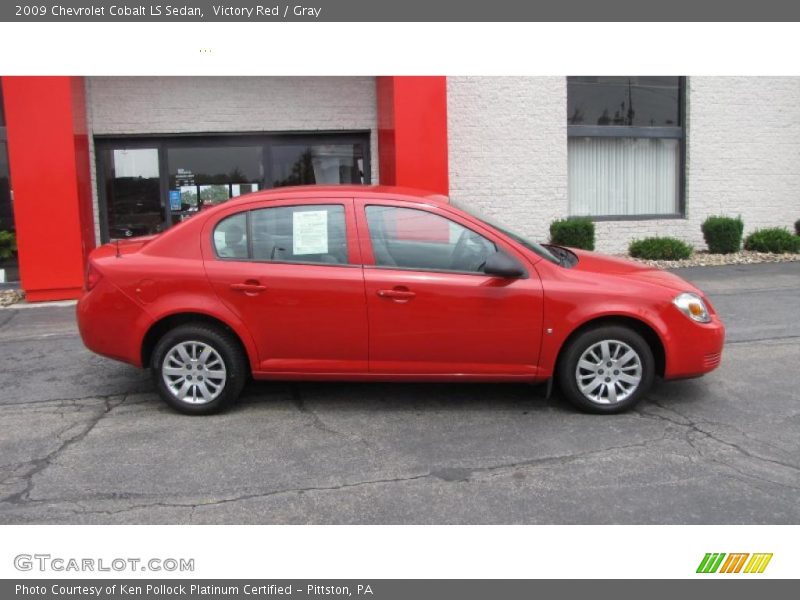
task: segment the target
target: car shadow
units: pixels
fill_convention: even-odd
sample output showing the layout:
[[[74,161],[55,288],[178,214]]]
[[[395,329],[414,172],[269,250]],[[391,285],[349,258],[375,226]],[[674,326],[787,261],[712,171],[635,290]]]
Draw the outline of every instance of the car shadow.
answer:
[[[547,410],[568,411],[569,407],[554,396],[546,400],[547,386],[515,383],[411,383],[359,382],[317,382],[251,381],[244,389],[238,405],[252,407],[275,401],[290,401],[303,411],[307,402],[324,403],[325,407],[340,411],[399,410],[423,412],[429,410],[504,410],[537,411]]]
[[[278,381],[250,381],[245,387],[236,406],[230,409],[263,407],[277,401],[289,401],[304,411],[306,403],[323,403],[325,407],[344,412],[349,410],[361,412],[373,410],[413,411],[472,410],[536,412],[577,413],[576,409],[561,397],[556,386],[547,398],[547,384],[501,383],[338,382]],[[704,400],[707,390],[702,378],[668,382],[657,380],[653,388],[638,405],[639,409],[652,405],[670,407],[691,406]]]

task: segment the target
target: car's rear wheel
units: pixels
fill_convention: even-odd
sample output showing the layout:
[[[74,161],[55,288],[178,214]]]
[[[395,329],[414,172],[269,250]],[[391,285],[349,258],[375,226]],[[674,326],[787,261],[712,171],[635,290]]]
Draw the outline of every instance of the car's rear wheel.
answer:
[[[646,341],[635,331],[626,326],[598,326],[587,330],[570,341],[559,360],[557,371],[559,386],[565,397],[578,408],[587,412],[608,414],[622,412],[633,407],[652,386],[655,372],[655,363],[652,351]]]
[[[235,338],[223,329],[203,324],[185,324],[167,332],[157,343],[152,354],[151,365],[154,381],[161,396],[171,407],[185,414],[198,415],[216,413],[237,399],[245,383],[247,374],[247,361]]]

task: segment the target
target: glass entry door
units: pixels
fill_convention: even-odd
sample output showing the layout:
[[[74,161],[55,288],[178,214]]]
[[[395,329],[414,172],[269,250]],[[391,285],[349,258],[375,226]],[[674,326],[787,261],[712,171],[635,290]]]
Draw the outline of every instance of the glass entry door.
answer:
[[[126,238],[157,233],[163,230],[166,224],[166,214],[160,189],[159,148],[108,148],[102,150],[105,180],[105,195],[108,237],[112,239]]]

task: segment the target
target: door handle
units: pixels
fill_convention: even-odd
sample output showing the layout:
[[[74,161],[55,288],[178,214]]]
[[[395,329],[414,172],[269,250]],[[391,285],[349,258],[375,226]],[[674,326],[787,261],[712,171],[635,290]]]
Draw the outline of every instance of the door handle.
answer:
[[[250,281],[242,283],[234,283],[230,284],[230,289],[243,292],[247,294],[256,294],[262,292],[266,290],[266,286],[262,285],[255,281]]]
[[[377,291],[377,295],[382,298],[386,298],[401,301],[406,301],[414,298],[416,295],[414,292],[407,289],[385,289]]]

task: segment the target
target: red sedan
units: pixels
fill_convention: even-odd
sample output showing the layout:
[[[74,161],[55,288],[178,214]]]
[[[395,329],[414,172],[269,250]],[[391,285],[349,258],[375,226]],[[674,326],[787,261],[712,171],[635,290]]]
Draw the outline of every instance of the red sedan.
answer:
[[[453,206],[445,197],[388,187],[335,187],[284,188],[247,195],[203,212],[157,236],[122,241],[97,248],[90,256],[85,292],[76,309],[84,344],[94,352],[141,367],[150,367],[160,395],[177,410],[191,414],[213,413],[237,399],[247,379],[322,380],[557,382],[564,396],[579,408],[596,413],[615,413],[634,406],[658,377],[673,379],[699,376],[719,366],[725,328],[702,292],[677,276],[625,260],[552,245],[541,245]]]

